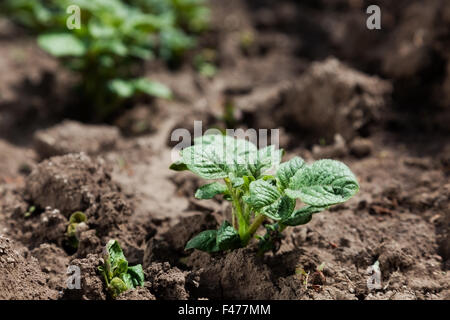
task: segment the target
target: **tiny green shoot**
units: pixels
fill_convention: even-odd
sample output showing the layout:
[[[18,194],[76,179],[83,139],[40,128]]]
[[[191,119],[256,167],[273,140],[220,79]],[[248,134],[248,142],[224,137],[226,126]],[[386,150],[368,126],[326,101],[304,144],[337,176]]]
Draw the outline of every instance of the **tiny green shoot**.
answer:
[[[126,291],[144,285],[144,274],[141,263],[130,267],[117,240],[110,240],[105,248],[104,255],[104,265],[99,267],[99,270],[103,275],[107,288],[108,292],[112,298],[116,298],[117,296]]]
[[[70,216],[66,234],[70,246],[75,249],[78,248],[79,243],[79,239],[77,237],[77,226],[81,223],[85,223],[87,220],[86,216],[83,212],[79,211],[77,211]]]
[[[33,213],[34,211],[35,213],[36,207],[34,206],[30,206],[27,212],[24,214],[25,218],[26,218],[30,217]]]

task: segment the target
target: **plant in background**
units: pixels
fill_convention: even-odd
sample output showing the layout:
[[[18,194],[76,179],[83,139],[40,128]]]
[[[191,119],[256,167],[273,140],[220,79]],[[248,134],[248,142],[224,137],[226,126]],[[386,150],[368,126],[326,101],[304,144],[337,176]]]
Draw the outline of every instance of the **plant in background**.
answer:
[[[115,298],[122,293],[128,290],[144,285],[144,275],[141,263],[140,264],[130,267],[117,240],[110,240],[106,246],[103,259],[104,259],[104,265],[99,267],[99,271],[103,274],[108,291],[112,298]]]
[[[299,156],[280,164],[283,151],[277,149],[272,145],[258,150],[254,144],[246,140],[220,135],[205,135],[194,140],[194,145],[181,150],[181,160],[171,165],[171,169],[179,171],[187,169],[203,178],[212,180],[223,179],[224,183],[215,181],[199,188],[194,195],[199,199],[210,199],[221,193],[232,205],[232,222],[225,221],[218,230],[209,230],[201,232],[187,243],[186,249],[197,249],[208,252],[215,252],[238,248],[247,246],[263,222],[270,221],[265,226],[267,230],[265,235],[259,237],[259,246],[260,252],[276,249],[276,244],[281,237],[281,233],[286,227],[306,224],[312,219],[312,215],[328,208],[333,205],[345,202],[359,191],[359,185],[354,175],[347,166],[338,161],[325,159],[307,165]],[[304,205],[296,210],[296,199],[301,199]],[[269,173],[272,168],[277,168],[275,174]]]
[[[7,0],[0,6],[10,18],[28,27],[38,34],[38,42],[41,48],[60,59],[63,64],[80,76],[79,87],[81,93],[87,102],[86,106],[100,118],[107,116],[123,105],[124,100],[140,94],[144,94],[164,98],[171,98],[171,92],[166,86],[139,76],[141,62],[159,56],[168,61],[179,58],[186,50],[193,47],[195,43],[194,38],[185,32],[199,31],[207,25],[208,12],[203,1],[131,0],[127,2],[123,0],[48,0],[44,1],[26,0]],[[77,5],[81,10],[81,24],[79,29],[69,30],[66,26],[67,15],[66,10],[70,5]]]

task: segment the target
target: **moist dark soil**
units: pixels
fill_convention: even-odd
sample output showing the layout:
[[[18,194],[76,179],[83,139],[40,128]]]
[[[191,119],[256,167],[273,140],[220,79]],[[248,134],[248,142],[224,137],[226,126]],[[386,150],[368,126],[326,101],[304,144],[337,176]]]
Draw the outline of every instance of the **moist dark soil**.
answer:
[[[244,0],[211,1],[213,13],[211,30],[199,38],[200,46],[217,51],[219,72],[212,78],[205,78],[196,72],[189,60],[173,71],[158,63],[149,63],[145,68],[147,75],[170,86],[176,95],[173,100],[138,101],[106,123],[91,123],[83,119],[67,119],[74,101],[70,91],[74,79],[51,57],[40,50],[32,37],[6,19],[0,21],[0,189],[0,299],[109,299],[98,268],[102,263],[102,249],[111,238],[119,241],[130,264],[143,264],[146,285],[118,296],[119,300],[187,299],[450,299],[450,4],[447,0],[407,1],[333,1]],[[334,158],[345,162],[357,176],[362,190],[350,201],[316,215],[308,225],[286,229],[279,251],[257,256],[255,244],[230,252],[211,254],[184,249],[186,242],[200,231],[215,228],[230,216],[230,204],[220,199],[197,201],[193,196],[201,181],[190,173],[170,172],[173,129],[184,128],[193,133],[194,121],[202,120],[204,128],[280,129],[280,146],[286,150],[285,160],[297,155],[308,161],[323,158]],[[66,232],[70,215],[77,211],[85,212],[87,221],[77,227],[78,249],[71,246]],[[367,30],[365,10],[369,4],[378,4],[382,11],[382,30]],[[81,272],[81,289],[68,289],[68,266],[78,266]],[[369,269],[377,260],[381,271],[381,285],[375,288],[368,286]],[[255,40],[243,46],[242,36],[250,33]],[[224,117],[226,109],[232,116]]]

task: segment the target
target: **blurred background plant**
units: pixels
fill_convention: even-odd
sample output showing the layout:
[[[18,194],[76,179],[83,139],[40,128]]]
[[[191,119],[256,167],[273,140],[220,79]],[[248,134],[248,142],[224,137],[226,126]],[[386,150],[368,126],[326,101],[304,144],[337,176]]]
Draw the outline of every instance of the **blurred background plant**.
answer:
[[[77,89],[89,114],[94,113],[94,118],[103,119],[124,105],[125,101],[135,96],[143,94],[163,98],[172,98],[171,90],[164,85],[141,76],[141,62],[159,57],[169,64],[176,65],[186,51],[196,46],[196,35],[208,28],[209,10],[205,0],[45,0],[41,1],[29,0],[7,0],[0,4],[0,10],[17,23],[29,29],[34,33],[41,48],[61,60],[62,64],[80,76]],[[71,14],[65,10],[74,4],[80,8],[80,28],[69,30],[66,23]]]

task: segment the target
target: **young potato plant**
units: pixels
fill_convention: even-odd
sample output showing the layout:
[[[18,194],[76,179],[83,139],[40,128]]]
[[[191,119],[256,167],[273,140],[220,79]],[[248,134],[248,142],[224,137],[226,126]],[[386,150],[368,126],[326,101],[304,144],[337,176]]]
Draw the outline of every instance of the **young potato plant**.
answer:
[[[277,149],[272,145],[258,150],[254,144],[246,140],[220,135],[206,135],[195,139],[193,145],[182,150],[180,160],[172,164],[170,168],[177,171],[188,170],[205,179],[212,180],[223,179],[224,184],[217,181],[206,184],[198,189],[194,196],[199,199],[210,199],[221,193],[232,205],[232,222],[225,221],[218,230],[209,230],[201,232],[187,243],[185,249],[196,249],[208,252],[215,252],[239,248],[247,246],[261,225],[266,222],[267,234],[259,237],[259,248],[261,253],[275,249],[285,227],[305,224],[312,220],[312,215],[328,208],[333,205],[345,202],[358,192],[359,186],[356,177],[346,165],[338,161],[326,159],[307,164],[301,158],[297,157],[280,164],[283,151]],[[297,200],[301,200],[304,205],[296,209]],[[275,174],[270,173],[276,169]]]
[[[122,293],[128,290],[144,285],[144,274],[141,263],[135,266],[130,267],[117,240],[110,240],[105,248],[104,255],[104,265],[99,267],[99,271],[103,274],[108,292],[112,298],[115,298]]]
[[[191,19],[200,19],[204,22],[205,16],[198,17],[194,15],[186,17],[179,12],[179,8],[173,5],[164,10],[157,8],[166,3],[191,3],[190,11],[202,10],[203,1],[131,0],[49,0],[44,1],[26,0],[6,0],[0,7],[12,19],[29,28],[38,35],[38,44],[46,51],[59,58],[65,66],[79,75],[78,85],[81,96],[85,98],[87,111],[94,111],[96,118],[103,118],[109,115],[123,105],[125,100],[141,94],[165,98],[171,98],[171,90],[162,84],[139,76],[142,60],[149,60],[158,55],[167,60],[178,58],[188,49],[194,46],[195,42],[193,37],[187,34],[180,24],[180,14],[187,19],[189,23],[195,24]],[[71,5],[80,8],[80,27],[69,30],[66,24],[70,16],[66,11]],[[145,3],[140,7],[133,2]]]

